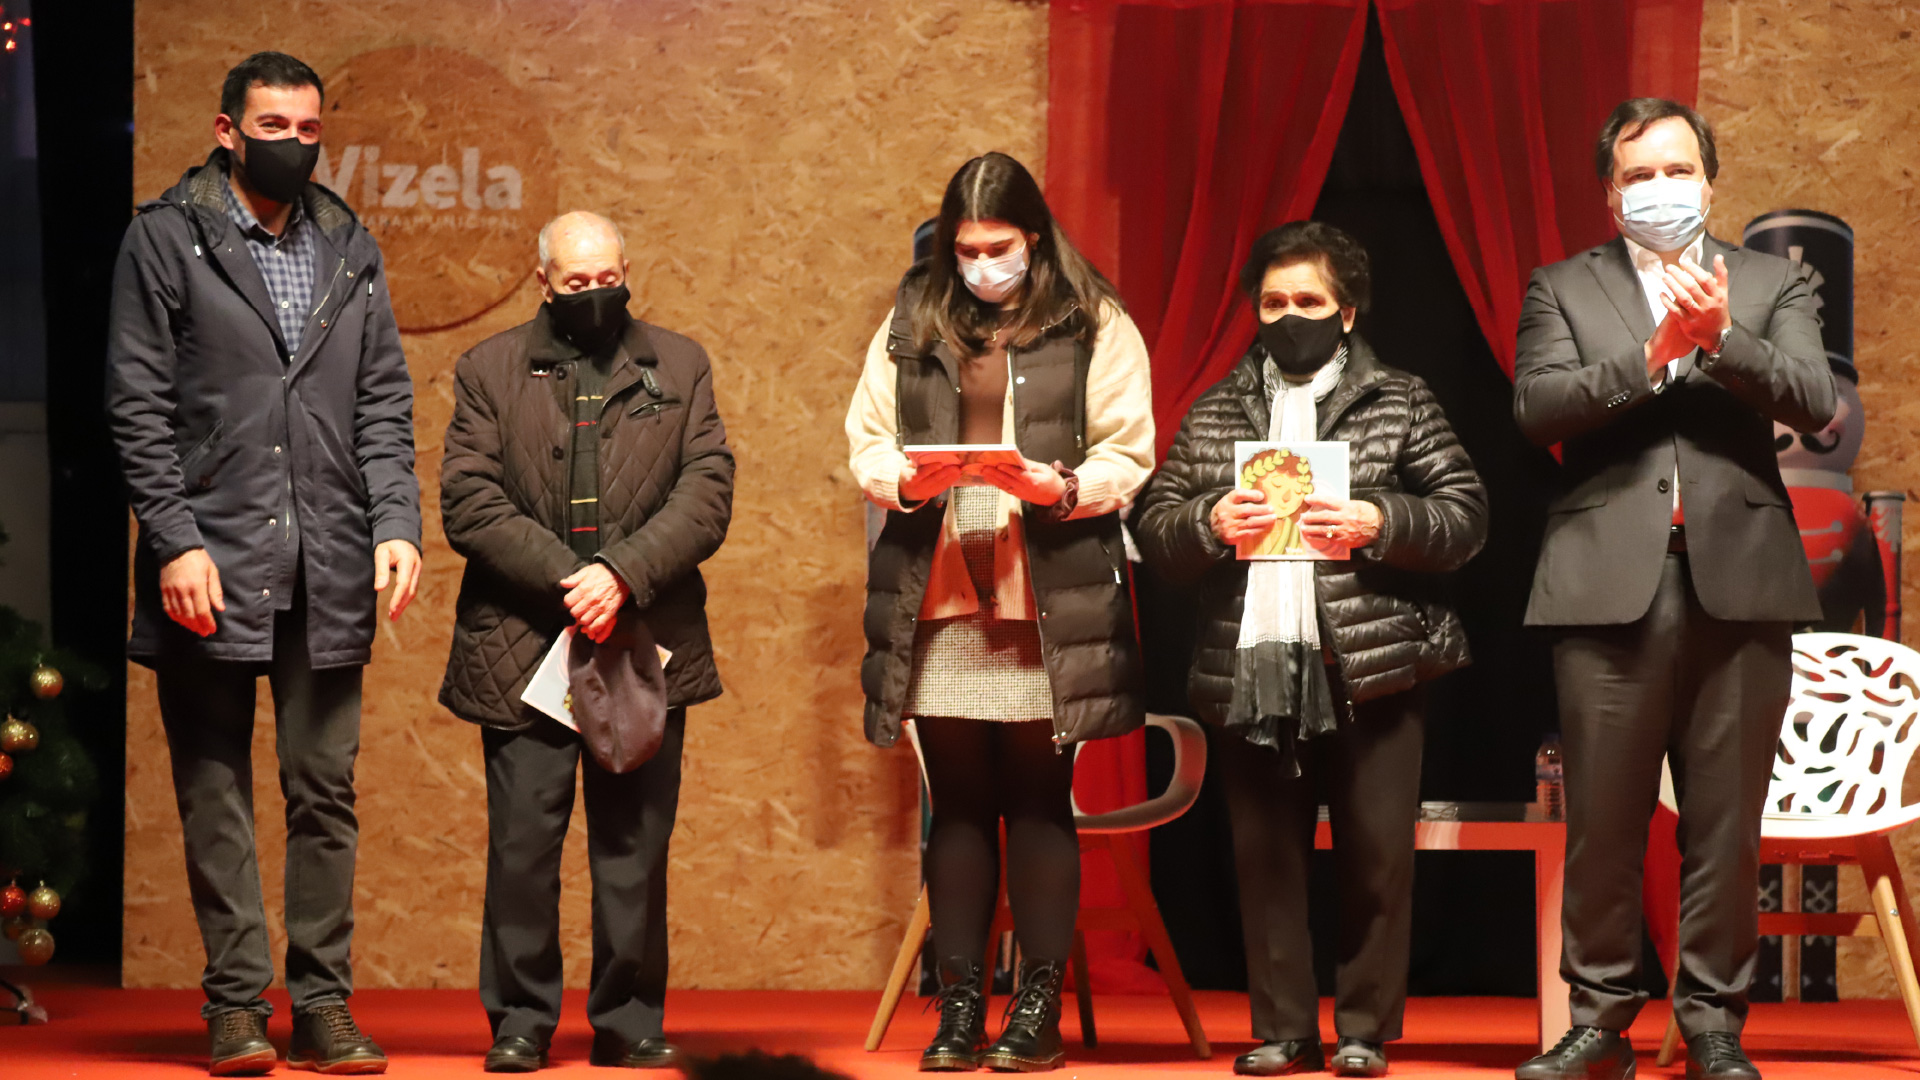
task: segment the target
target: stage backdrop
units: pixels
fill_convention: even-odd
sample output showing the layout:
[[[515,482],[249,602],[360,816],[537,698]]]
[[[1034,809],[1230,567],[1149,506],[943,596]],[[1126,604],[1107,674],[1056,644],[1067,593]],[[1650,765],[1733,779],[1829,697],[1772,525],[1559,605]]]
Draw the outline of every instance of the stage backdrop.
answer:
[[[858,735],[862,516],[838,429],[863,344],[886,308],[912,225],[933,213],[944,178],[969,154],[1000,147],[1042,169],[1047,46],[1045,5],[1029,0],[815,0],[811,3],[569,0],[298,0],[258,12],[183,0],[142,0],[137,10],[136,198],[151,197],[207,152],[220,75],[249,50],[278,47],[304,57],[331,81],[328,171],[386,244],[415,383],[428,567],[421,598],[399,626],[383,630],[367,685],[356,963],[362,986],[472,986],[485,819],[477,734],[434,704],[460,565],[440,536],[436,492],[452,361],[464,347],[532,312],[532,229],[553,208],[605,211],[628,231],[636,312],[705,342],[741,465],[734,531],[709,572],[726,697],[693,713],[672,875],[673,982],[680,987],[877,987],[911,901],[916,873],[911,758],[871,750]],[[1846,218],[1858,235],[1856,345],[1869,424],[1855,487],[1920,491],[1920,265],[1920,220],[1904,133],[1920,122],[1919,21],[1896,0],[1706,0],[1698,101],[1721,128],[1722,175],[1712,221],[1722,237],[1778,205],[1814,206]],[[130,678],[125,981],[134,986],[193,986],[200,968],[150,677],[137,667]],[[260,732],[255,786],[271,921],[277,926],[281,843],[270,733]],[[563,924],[571,981],[584,980],[587,876],[577,836],[569,846]],[[1893,996],[1878,943],[1842,945],[1842,994]],[[1920,611],[1920,586],[1910,574],[1903,607]]]
[[[842,418],[868,340],[889,306],[916,224],[935,213],[944,182],[966,157],[999,147],[1044,172],[1045,5],[998,0],[587,3],[564,0],[300,0],[261,8],[180,0],[143,0],[137,7],[136,187],[129,200],[153,197],[208,153],[223,73],[253,49],[282,49],[306,59],[328,82],[327,173],[384,245],[414,381],[427,569],[419,599],[398,625],[383,624],[366,684],[355,962],[361,986],[474,986],[486,831],[479,734],[436,704],[462,561],[447,549],[436,506],[454,358],[480,339],[528,319],[540,300],[532,280],[537,226],[558,209],[602,211],[626,230],[636,314],[705,343],[740,466],[733,530],[706,573],[725,697],[692,711],[671,879],[672,978],[678,987],[877,987],[897,945],[917,887],[918,820],[911,751],[876,751],[861,737],[858,671],[864,563],[862,499],[846,468]],[[124,982],[132,986],[195,986],[204,958],[191,914],[151,675],[130,671]],[[283,827],[264,684],[254,765],[262,864],[277,952]],[[583,819],[567,846],[563,923],[569,981],[584,984],[589,950]]]

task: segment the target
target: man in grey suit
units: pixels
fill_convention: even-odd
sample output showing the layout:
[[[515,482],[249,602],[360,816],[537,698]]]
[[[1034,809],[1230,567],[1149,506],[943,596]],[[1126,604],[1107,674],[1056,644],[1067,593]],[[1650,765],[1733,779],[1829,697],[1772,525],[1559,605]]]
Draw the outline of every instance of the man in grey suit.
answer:
[[[1679,803],[1683,863],[1681,945],[1672,997],[1689,1046],[1687,1077],[1758,1078],[1739,1041],[1756,954],[1759,823],[1790,683],[1790,627],[1821,612],[1771,443],[1773,421],[1810,433],[1826,425],[1837,404],[1804,267],[1706,236],[1703,224],[1718,166],[1712,129],[1692,108],[1643,97],[1614,109],[1596,145],[1596,166],[1622,237],[1533,273],[1520,322],[1515,377],[1515,418],[1532,442],[1563,447],[1562,484],[1550,508],[1526,623],[1554,629],[1553,655],[1565,746],[1567,837],[1562,970],[1571,988],[1572,1029],[1553,1050],[1519,1066],[1518,1080],[1618,1080],[1635,1075],[1627,1029],[1647,996],[1639,989],[1642,865],[1664,757],[1670,761]]]

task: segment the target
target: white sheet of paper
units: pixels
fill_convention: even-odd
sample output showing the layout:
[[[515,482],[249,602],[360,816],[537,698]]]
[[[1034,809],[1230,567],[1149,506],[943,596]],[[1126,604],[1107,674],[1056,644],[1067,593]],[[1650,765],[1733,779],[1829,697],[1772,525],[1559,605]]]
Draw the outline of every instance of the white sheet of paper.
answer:
[[[568,654],[576,628],[569,626],[563,630],[541,661],[521,696],[521,701],[535,708],[571,729],[579,730],[571,715],[571,693],[568,669]],[[668,650],[656,645],[662,668],[666,666],[673,654]]]

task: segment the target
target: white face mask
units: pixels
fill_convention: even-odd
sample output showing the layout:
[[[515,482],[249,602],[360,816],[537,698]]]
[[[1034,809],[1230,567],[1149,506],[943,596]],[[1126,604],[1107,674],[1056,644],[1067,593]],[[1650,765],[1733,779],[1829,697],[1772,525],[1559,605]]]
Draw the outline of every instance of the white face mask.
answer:
[[[1026,244],[1019,247],[997,258],[971,260],[959,258],[958,263],[961,275],[969,290],[981,300],[990,303],[999,303],[1015,290],[1025,277],[1028,269]]]
[[[1700,181],[1663,177],[1656,177],[1619,189],[1621,208],[1616,221],[1622,233],[1641,246],[1658,253],[1669,253],[1685,249],[1704,229],[1704,184]]]

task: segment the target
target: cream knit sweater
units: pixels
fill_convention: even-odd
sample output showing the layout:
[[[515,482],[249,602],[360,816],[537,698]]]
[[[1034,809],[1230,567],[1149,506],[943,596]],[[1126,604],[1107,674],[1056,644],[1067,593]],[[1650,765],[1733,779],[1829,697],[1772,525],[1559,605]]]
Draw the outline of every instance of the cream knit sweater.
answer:
[[[1086,396],[1087,456],[1075,470],[1080,485],[1074,519],[1106,514],[1125,507],[1144,484],[1153,469],[1155,432],[1152,414],[1150,367],[1145,343],[1128,314],[1110,303],[1103,311],[1089,364]],[[851,451],[850,469],[870,500],[890,510],[902,510],[897,487],[908,460],[896,443],[897,363],[885,347],[891,311],[869,344],[864,368],[845,421]],[[995,607],[1000,618],[1034,619],[1035,615],[1027,564],[1020,501],[1002,491],[995,545]],[[959,548],[953,513],[948,508],[920,617],[945,619],[979,610],[980,604]],[[1001,430],[1014,430],[1012,383],[1010,379]]]

